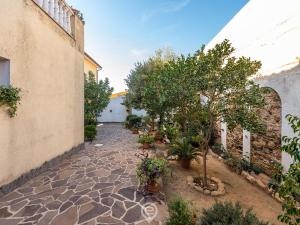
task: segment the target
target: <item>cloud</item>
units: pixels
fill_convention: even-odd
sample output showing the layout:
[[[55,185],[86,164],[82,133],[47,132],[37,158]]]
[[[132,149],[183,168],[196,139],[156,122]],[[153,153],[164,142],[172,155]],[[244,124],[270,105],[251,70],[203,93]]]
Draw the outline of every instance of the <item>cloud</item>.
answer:
[[[141,21],[142,22],[144,23],[147,22],[153,17],[159,14],[164,13],[172,13],[177,12],[181,10],[187,6],[191,1],[192,0],[186,0],[174,1],[175,0],[171,1],[165,2],[164,3],[160,5],[161,6],[157,8],[150,11],[145,12],[142,14]]]

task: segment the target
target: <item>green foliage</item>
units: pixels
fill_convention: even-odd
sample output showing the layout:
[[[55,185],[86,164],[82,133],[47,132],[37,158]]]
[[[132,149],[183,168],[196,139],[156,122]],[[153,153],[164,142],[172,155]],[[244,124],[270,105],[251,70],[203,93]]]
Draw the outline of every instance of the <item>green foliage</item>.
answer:
[[[263,107],[265,103],[262,95],[263,91],[251,78],[257,73],[261,66],[261,63],[246,57],[241,57],[237,58],[233,56],[234,49],[228,40],[224,40],[223,42],[208,50],[203,47],[193,55],[166,58],[166,60],[160,55],[151,58],[142,64],[140,63],[130,75],[126,81],[129,89],[127,102],[131,101],[133,106],[144,108],[152,119],[158,119],[158,128],[170,122],[180,124],[180,130],[184,133],[193,133],[189,136],[199,136],[202,140],[200,146],[203,153],[203,163],[205,183],[206,183],[206,157],[213,134],[215,122],[222,120],[228,124],[229,129],[232,129],[238,125],[251,132],[260,132],[264,130],[264,126],[254,109]]]
[[[145,144],[150,144],[154,143],[154,137],[149,134],[143,134],[139,136],[138,143]]]
[[[226,203],[215,203],[212,207],[208,209],[204,209],[202,214],[198,222],[198,225],[268,225],[269,223],[261,221],[257,218],[255,214],[250,210],[248,210],[244,213],[242,208],[240,204],[239,203],[233,204],[229,202],[224,202]]]
[[[198,154],[199,150],[193,147],[190,143],[189,139],[185,137],[179,139],[174,145],[171,150],[171,155],[175,155],[178,156],[178,159],[191,160],[196,158]]]
[[[282,151],[288,153],[292,157],[294,161],[287,172],[284,172],[282,167],[278,167],[276,172],[273,176],[273,180],[270,185],[272,189],[276,192],[283,201],[282,208],[282,214],[277,217],[280,221],[290,225],[296,225],[300,224],[300,118],[292,115],[287,115],[286,117],[294,132],[295,136],[293,137],[287,137],[285,136],[282,138],[283,142]]]
[[[145,62],[136,64],[134,69],[130,73],[125,81],[128,87],[128,93],[126,96],[124,103],[127,107],[132,107],[138,109],[145,109],[150,117],[155,119],[158,115],[162,121],[163,120],[168,109],[167,102],[165,102],[166,96],[164,85],[166,83],[159,79],[164,71],[162,69],[164,65],[169,61],[175,58],[175,54],[169,49],[162,50],[158,50],[154,56],[150,58]]]
[[[16,116],[17,107],[21,100],[20,93],[21,89],[10,86],[0,86],[0,106],[2,106],[4,105],[8,107],[8,113],[10,117],[12,117]]]
[[[85,140],[90,141],[94,140],[97,134],[97,126],[95,125],[85,125],[84,130],[84,132]]]
[[[174,126],[168,125],[166,125],[165,133],[170,141],[171,143],[178,138],[179,132],[178,128]]]
[[[167,166],[167,162],[165,159],[153,158],[144,158],[141,163],[138,164],[137,171],[136,170],[137,176],[141,184],[148,184],[152,182],[153,181],[155,181],[163,175],[165,171]]]
[[[193,223],[193,219],[192,214],[190,210],[187,202],[180,198],[175,198],[177,199],[174,199],[168,204],[169,218],[167,222],[166,221],[166,225],[192,225]]]
[[[129,128],[137,128],[141,126],[142,122],[142,117],[136,116],[138,115],[130,114],[132,115],[128,115],[126,119],[128,129]]]
[[[246,160],[247,159],[243,159],[241,161],[240,160],[241,166],[244,171],[251,172],[253,171],[255,174],[259,174],[263,172],[264,171],[260,168],[256,166],[252,163]]]
[[[227,166],[235,172],[239,174],[243,171],[243,167],[241,162],[243,161],[237,157],[232,155],[231,153],[227,152],[224,156],[225,161],[224,161]]]
[[[225,156],[226,152],[226,150],[225,150],[223,145],[221,144],[213,144],[215,145],[211,146],[212,151],[216,154],[222,157],[223,158]]]
[[[95,75],[91,72],[89,72],[89,76],[85,75],[84,92],[84,114],[85,136],[85,140],[93,140],[96,135],[97,131],[96,126],[97,122],[97,118],[109,103],[110,99],[113,89],[109,85],[109,80],[106,78],[104,81],[100,80],[99,82],[95,80]]]
[[[225,161],[225,164],[231,168],[234,171],[239,174],[243,171],[250,172],[254,172],[255,174],[259,174],[263,172],[263,170],[245,159],[241,159],[237,157],[226,151],[224,151],[222,155],[222,157]]]

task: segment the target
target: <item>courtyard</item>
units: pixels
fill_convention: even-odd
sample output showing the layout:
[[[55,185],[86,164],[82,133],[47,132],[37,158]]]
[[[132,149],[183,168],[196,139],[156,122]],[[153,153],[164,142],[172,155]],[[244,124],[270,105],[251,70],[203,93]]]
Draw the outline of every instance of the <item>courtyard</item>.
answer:
[[[142,207],[147,203],[155,203],[161,214],[152,222],[157,225],[166,211],[166,207],[164,203],[164,196],[156,196],[157,198],[150,196],[145,197],[137,191],[136,166],[138,158],[134,155],[137,151],[137,137],[127,130],[122,128],[121,124],[107,124],[97,129],[99,130],[97,138],[93,143],[87,144],[85,149],[60,162],[57,166],[51,168],[46,172],[36,177],[12,192],[0,198],[0,224],[4,225],[23,224],[30,225],[34,224],[43,225],[49,224],[54,225],[64,225],[83,224],[87,225],[102,224],[120,225],[131,224],[142,224],[145,219],[142,213]],[[104,145],[100,147],[95,147],[96,143]]]

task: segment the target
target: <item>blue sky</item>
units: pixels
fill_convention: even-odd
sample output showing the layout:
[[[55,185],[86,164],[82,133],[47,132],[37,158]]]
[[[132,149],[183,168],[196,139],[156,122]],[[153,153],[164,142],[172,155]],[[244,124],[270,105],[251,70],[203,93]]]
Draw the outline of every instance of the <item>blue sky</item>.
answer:
[[[116,92],[122,91],[126,88],[124,80],[129,73],[136,61],[141,61],[151,55],[159,48],[170,47],[178,54],[194,53],[201,45],[209,42],[249,0],[67,0],[68,3],[82,12],[86,22],[85,29],[85,50],[104,67],[100,74],[100,78],[108,77]]]

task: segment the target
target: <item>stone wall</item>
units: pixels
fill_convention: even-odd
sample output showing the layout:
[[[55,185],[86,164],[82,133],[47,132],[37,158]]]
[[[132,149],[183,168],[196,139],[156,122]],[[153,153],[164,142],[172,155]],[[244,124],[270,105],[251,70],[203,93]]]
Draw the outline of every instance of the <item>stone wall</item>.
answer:
[[[281,145],[281,103],[280,98],[276,92],[268,87],[269,92],[264,95],[266,101],[266,105],[263,109],[257,110],[262,120],[266,126],[266,132],[263,134],[251,134],[251,162],[263,169],[266,174],[271,175],[274,168],[275,163],[280,163],[281,157],[280,147]]]
[[[227,129],[227,150],[235,156],[241,158],[242,158],[243,152],[243,129],[239,126],[238,126],[232,130]]]

